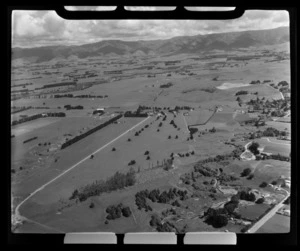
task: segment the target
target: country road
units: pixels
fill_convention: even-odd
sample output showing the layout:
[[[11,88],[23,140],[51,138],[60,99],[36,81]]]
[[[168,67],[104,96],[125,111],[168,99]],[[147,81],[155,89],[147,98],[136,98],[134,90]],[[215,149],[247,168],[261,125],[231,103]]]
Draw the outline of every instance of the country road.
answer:
[[[262,226],[272,217],[273,217],[276,212],[283,206],[283,202],[290,196],[290,193],[284,189],[281,189],[287,192],[287,194],[281,202],[279,203],[273,208],[263,217],[257,222],[249,229],[248,229],[247,233],[254,233]]]
[[[89,159],[91,155],[94,155],[108,146],[135,128],[143,123],[151,117],[148,117],[143,120],[132,127],[114,139],[107,143],[103,146],[99,148],[95,151],[91,153],[87,156],[57,176],[43,185],[39,188],[34,191],[16,206],[15,211],[12,217],[12,223],[13,225],[23,221],[24,220],[32,221],[25,217],[20,214],[19,210],[22,205],[33,196],[37,193],[42,190],[47,186],[54,182],[56,180],[64,175],[85,161]]]

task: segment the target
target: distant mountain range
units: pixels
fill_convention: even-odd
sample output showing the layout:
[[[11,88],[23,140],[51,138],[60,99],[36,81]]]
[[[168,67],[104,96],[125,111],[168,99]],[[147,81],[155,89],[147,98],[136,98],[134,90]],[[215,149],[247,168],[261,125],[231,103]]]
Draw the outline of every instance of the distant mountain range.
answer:
[[[35,62],[41,62],[48,61],[55,58],[67,58],[71,56],[77,56],[78,58],[82,58],[106,55],[160,55],[169,54],[192,53],[199,53],[216,49],[219,50],[233,50],[241,48],[246,48],[252,46],[271,45],[289,42],[289,27],[279,27],[279,28],[264,30],[256,30],[237,32],[219,33],[203,35],[189,36],[182,36],[164,40],[134,41],[110,40],[106,40],[90,44],[86,44],[78,46],[52,46],[29,48],[12,48],[12,59],[26,59]]]

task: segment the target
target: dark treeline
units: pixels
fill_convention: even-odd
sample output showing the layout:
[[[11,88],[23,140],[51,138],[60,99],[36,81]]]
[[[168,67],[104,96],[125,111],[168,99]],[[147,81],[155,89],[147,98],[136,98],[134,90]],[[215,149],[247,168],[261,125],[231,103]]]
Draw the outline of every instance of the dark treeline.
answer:
[[[57,112],[59,113],[45,113],[45,115],[41,114],[38,114],[31,116],[19,119],[20,120],[14,121],[12,122],[12,126],[23,123],[33,120],[38,119],[44,117],[65,117],[66,115],[66,114],[62,112]]]
[[[52,117],[66,117],[66,114],[63,112],[50,112],[45,114],[47,115],[45,116]]]
[[[26,122],[40,118],[44,117],[41,115],[43,114],[35,114],[37,115],[33,115],[28,117],[22,118],[18,120],[12,122],[12,126]]]
[[[97,126],[90,130],[80,135],[76,136],[72,139],[71,139],[63,144],[62,143],[61,149],[63,149],[75,143],[80,140],[97,131],[101,129],[114,122],[122,117],[122,114],[121,114],[107,121],[102,124]]]
[[[160,85],[160,88],[168,88],[174,85],[170,82],[165,84]]]
[[[87,95],[81,95],[65,94],[56,94],[52,97],[57,98],[105,98],[109,96],[107,95],[89,95],[91,94]]]
[[[124,114],[124,117],[148,117],[147,113],[143,113],[137,112],[126,111]]]
[[[18,108],[16,107],[12,107],[14,110],[10,113],[13,114],[18,113],[32,108],[33,107],[29,106],[27,107],[22,107]]]
[[[45,85],[41,88],[48,88],[57,87],[71,85],[76,85],[76,83],[74,82],[64,82],[66,83],[62,83],[48,84]]]
[[[64,108],[67,110],[77,109],[81,110],[85,108],[84,107],[80,105],[74,106],[69,105],[65,105]]]
[[[242,91],[238,91],[235,95],[237,96],[240,95],[244,95],[248,94],[248,91],[240,90]]]
[[[22,142],[25,143],[29,142],[38,138],[39,137],[33,137],[29,139],[28,139]]]
[[[113,191],[134,185],[136,181],[135,176],[135,171],[131,168],[127,173],[123,174],[124,173],[117,172],[111,177],[104,181],[96,181],[91,184],[85,186],[78,191],[78,189],[74,190],[70,198],[69,197],[70,200],[74,199],[78,199],[81,202],[86,200],[90,197],[95,196],[101,195],[100,194]]]

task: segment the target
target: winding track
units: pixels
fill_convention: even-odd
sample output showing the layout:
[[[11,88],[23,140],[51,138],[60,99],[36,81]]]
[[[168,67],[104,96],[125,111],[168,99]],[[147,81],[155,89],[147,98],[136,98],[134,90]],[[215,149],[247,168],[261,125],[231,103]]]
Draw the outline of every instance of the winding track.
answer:
[[[33,196],[40,191],[44,189],[44,188],[52,183],[58,179],[62,176],[70,171],[85,161],[90,158],[91,155],[94,155],[105,148],[109,145],[117,140],[135,128],[143,123],[150,118],[149,116],[143,120],[132,127],[117,137],[98,149],[81,160],[54,178],[43,185],[39,188],[34,191],[22,201],[21,201],[15,209],[14,216],[13,214],[12,220],[13,220],[12,224],[15,224],[19,222],[22,222],[22,220],[26,220],[31,221],[25,217],[20,214],[19,210],[22,205]]]

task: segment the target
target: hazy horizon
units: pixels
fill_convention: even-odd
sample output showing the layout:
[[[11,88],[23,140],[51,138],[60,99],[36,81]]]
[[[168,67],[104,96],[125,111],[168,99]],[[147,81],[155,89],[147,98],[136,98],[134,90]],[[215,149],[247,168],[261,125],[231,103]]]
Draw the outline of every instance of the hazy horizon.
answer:
[[[89,44],[107,40],[138,41],[164,40],[182,36],[191,36],[244,31],[273,29],[285,26],[289,26],[289,15],[287,11],[254,10],[245,11],[244,15],[238,19],[228,20],[66,20],[57,15],[55,11],[22,11],[18,10],[12,12],[12,48],[29,48],[49,46],[61,46],[59,45],[69,46]]]

